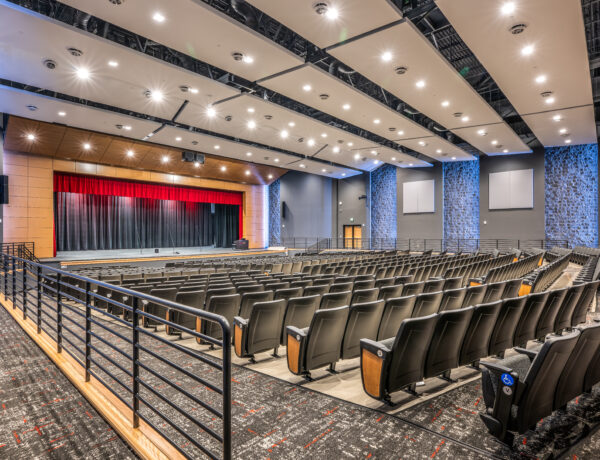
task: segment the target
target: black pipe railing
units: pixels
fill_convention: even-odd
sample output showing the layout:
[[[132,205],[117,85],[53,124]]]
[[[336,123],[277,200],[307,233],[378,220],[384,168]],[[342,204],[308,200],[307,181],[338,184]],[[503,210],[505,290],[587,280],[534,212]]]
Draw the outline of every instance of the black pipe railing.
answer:
[[[282,245],[289,248],[303,249],[309,252],[317,253],[324,250],[337,249],[362,250],[405,250],[419,252],[430,250],[437,252],[474,252],[478,250],[488,252],[495,250],[506,252],[512,249],[519,249],[524,250],[538,248],[547,250],[554,247],[569,248],[569,240],[551,240],[547,239],[531,240],[507,239],[471,239],[467,238],[449,239],[387,238],[331,238],[309,237],[283,238]]]
[[[77,275],[5,253],[2,257],[0,290],[12,303],[12,309],[21,309],[24,320],[32,320],[39,334],[43,332],[56,343],[57,353],[67,353],[85,370],[85,380],[95,379],[132,411],[132,427],[138,428],[141,420],[161,435],[186,458],[196,458],[201,454],[214,458],[231,459],[232,451],[231,432],[231,328],[224,317],[114,285]],[[217,339],[171,321],[147,310],[146,305],[156,305],[170,312],[179,312],[221,325],[221,339]],[[167,335],[156,332],[159,326],[167,326],[203,342],[223,347],[223,359],[217,359],[176,343]],[[151,320],[156,326],[152,329],[142,324]]]
[[[10,243],[2,243],[1,253],[10,255],[29,260],[35,262],[40,262],[35,255],[35,242],[12,242]]]

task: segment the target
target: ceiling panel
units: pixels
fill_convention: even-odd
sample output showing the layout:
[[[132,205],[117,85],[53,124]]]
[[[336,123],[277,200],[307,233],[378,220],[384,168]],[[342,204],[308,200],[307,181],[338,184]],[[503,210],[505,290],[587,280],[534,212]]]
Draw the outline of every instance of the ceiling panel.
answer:
[[[312,0],[249,0],[248,2],[313,43],[322,48],[335,44],[385,25],[397,20],[401,19],[401,14],[390,0],[336,0],[325,2],[316,2]],[[319,15],[315,8],[316,3],[324,3],[329,7]]]
[[[541,142],[547,146],[560,144],[561,139],[556,138],[553,121],[544,114],[549,110],[556,110],[593,104],[589,65],[581,3],[576,1],[554,0],[532,0],[512,2],[515,11],[502,10],[504,3],[475,0],[437,0],[437,4],[469,47],[481,62]],[[570,128],[573,143],[585,143],[595,136],[595,126],[593,110],[577,111],[578,126]],[[522,33],[512,34],[510,29],[519,23],[526,26]],[[552,92],[551,96],[541,97],[543,92]]]
[[[214,9],[200,0],[128,0],[119,4],[109,1],[87,0],[65,0],[63,2],[118,26],[245,78],[253,81],[303,63],[302,59],[268,39]],[[253,62],[235,61],[231,55],[235,52],[242,53],[246,56],[252,58]],[[157,22],[152,18],[158,13],[164,18],[163,22]]]
[[[531,129],[535,132],[537,137],[544,146],[561,146],[567,144],[584,144],[597,143],[597,135],[594,120],[594,106],[585,106],[569,109],[557,110],[522,116],[524,120]]]
[[[0,23],[0,77],[94,101],[171,120],[186,98],[204,107],[215,101],[238,94],[237,90],[209,79],[76,29],[40,16],[15,6],[3,7]],[[155,101],[144,94],[146,90],[163,93],[162,101]],[[55,61],[57,67],[50,71],[43,63],[48,59]],[[78,78],[77,73],[81,68],[90,72],[87,79]],[[80,57],[74,56],[67,50],[73,46],[83,53]],[[180,86],[188,86],[198,93],[181,92]],[[113,68],[109,63],[118,64]]]
[[[293,71],[261,81],[261,85],[294,99],[302,103],[313,107],[361,128],[410,148],[431,158],[444,160],[437,152],[438,148],[424,147],[415,142],[404,142],[404,140],[422,139],[434,135],[430,131],[396,111],[375,100],[337,78],[311,64],[308,64]],[[473,157],[444,139],[440,138],[438,142],[443,144],[443,149],[451,152],[456,156],[463,159],[473,159]],[[309,92],[304,89],[305,85],[311,86]]]
[[[532,151],[514,132],[504,121],[500,123],[481,126],[475,126],[450,130],[451,131],[481,151],[489,155],[531,153]]]
[[[367,171],[371,171],[377,168],[383,163],[387,163],[406,168],[409,164],[415,167],[426,167],[432,165],[426,161],[424,161],[390,148],[380,147],[357,149],[344,155],[344,163],[352,167]],[[328,161],[338,161],[340,158],[329,149],[324,149],[315,155],[315,158],[319,158]]]

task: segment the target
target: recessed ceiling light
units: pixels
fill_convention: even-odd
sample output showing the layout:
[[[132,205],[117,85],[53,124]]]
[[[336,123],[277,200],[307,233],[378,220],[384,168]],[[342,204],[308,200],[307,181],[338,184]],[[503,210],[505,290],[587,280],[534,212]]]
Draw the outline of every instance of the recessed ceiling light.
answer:
[[[545,83],[547,80],[547,79],[546,75],[540,75],[535,78],[535,82],[539,84]]]
[[[194,162],[194,167],[198,168],[200,165],[200,163],[198,162]]]
[[[119,65],[117,61],[111,60],[107,62],[110,67],[118,67],[118,65]]]
[[[280,159],[276,158],[275,157],[274,162],[278,163],[280,161],[278,160]]]
[[[273,175],[271,174],[269,174],[268,177],[268,179],[273,179]]]
[[[481,129],[477,131],[477,134],[481,136],[485,136],[487,134],[485,130]]]
[[[227,166],[221,166],[220,169],[222,172],[225,172],[227,168],[225,167]]]
[[[150,96],[153,101],[158,102],[162,101],[164,96],[162,92],[159,90],[154,90],[156,91],[151,91]]]
[[[252,152],[248,151],[247,153],[246,151],[246,156],[250,157],[251,155],[252,157]]]
[[[310,84],[307,84],[303,85],[302,89],[306,92],[308,92],[312,90],[312,86]]]
[[[413,163],[409,163],[409,166],[413,166]]]
[[[340,147],[336,146],[334,146],[332,150],[333,150],[334,153],[339,153],[340,151]]]
[[[91,144],[89,143],[84,143],[83,146],[84,150],[90,150],[91,148]]]
[[[328,172],[327,171],[327,170],[323,168],[322,171],[324,173]]]
[[[245,175],[249,176],[251,174],[250,170],[246,170],[245,173]]]
[[[561,115],[557,115],[559,114],[555,115],[554,114],[553,119],[556,123],[557,122],[561,121],[562,119]]]
[[[371,153],[373,155],[377,155],[378,154],[376,150],[371,150],[370,154]]]
[[[311,147],[315,145],[315,140],[311,138],[311,139],[308,140],[307,143],[308,146]]]
[[[436,153],[441,154],[442,152],[442,150],[440,149],[436,149]]]
[[[404,131],[400,130],[398,132],[397,130],[397,135],[401,136],[404,135]]]
[[[190,92],[193,94],[198,94],[199,90],[196,88],[190,88]]]
[[[373,122],[375,124],[380,124],[380,119],[374,119]]]
[[[503,4],[501,8],[501,12],[503,15],[507,15],[512,14],[515,10],[515,6],[514,2],[507,2]]]
[[[163,155],[161,159],[162,163],[166,163],[169,162],[169,157],[165,155]]]
[[[339,14],[339,11],[334,7],[328,7],[326,12],[325,14],[326,18],[330,20],[334,20],[338,18]]]
[[[461,118],[462,122],[468,122],[470,119],[470,117],[468,116],[464,116]]]
[[[295,122],[289,122],[288,125],[289,127],[293,127],[295,126]]]
[[[282,130],[280,133],[280,137],[284,139],[288,137],[289,135],[288,131],[286,130]]]
[[[456,157],[454,156],[453,155],[452,160],[456,160]]]
[[[180,142],[182,141],[182,138],[178,136],[178,137],[175,138],[175,141]]]
[[[358,153],[357,153],[354,155],[354,159],[357,160],[361,159],[360,158],[360,154]]]
[[[450,102],[446,100],[441,103],[442,107],[448,107],[450,104]]]
[[[420,80],[416,82],[417,89],[418,88],[424,88],[426,84],[424,80]]]
[[[534,46],[532,45],[526,45],[526,46],[522,48],[521,53],[524,56],[528,56],[534,53]]]
[[[503,152],[503,153],[507,153],[510,151],[508,149],[504,149]]]
[[[35,139],[36,138],[34,134],[30,133],[31,134],[27,134],[26,138],[30,141],[34,141]]]
[[[160,23],[164,22],[166,18],[165,17],[162,13],[158,12],[155,12],[152,17],[154,21]]]
[[[562,128],[559,130],[559,134],[564,134],[568,131],[567,130],[566,128]]]
[[[549,97],[545,99],[546,104],[553,104],[555,102],[555,98],[553,97]]]
[[[250,56],[246,55],[244,55],[242,59],[243,62],[248,64],[252,64],[254,62],[254,58]]]
[[[397,161],[396,157],[392,157],[391,160],[393,161]]]
[[[130,149],[129,148],[126,153],[128,157],[133,157],[134,155],[134,151]]]
[[[353,145],[353,142],[349,142],[346,144],[350,147],[354,146]]]
[[[220,148],[220,145],[214,145],[214,149],[217,150],[221,149]]]
[[[387,62],[391,61],[393,56],[391,52],[389,51],[385,51],[385,52],[381,54],[381,60],[385,62]]]
[[[498,141],[496,140],[492,140],[491,143],[493,145],[497,145],[498,143]]]
[[[76,76],[80,79],[84,80],[89,79],[90,75],[90,73],[88,69],[83,67],[79,67],[81,68],[76,69]]]
[[[423,141],[419,141],[418,144],[421,146],[425,146],[426,144],[427,143]]]
[[[344,173],[340,174],[344,177],[346,176],[346,173]]]
[[[212,107],[208,107],[206,110],[206,114],[207,116],[212,118],[213,117],[216,115],[216,110]]]
[[[250,108],[247,108],[247,112],[252,113],[256,112],[254,111],[256,110],[252,107],[248,107]]]
[[[306,167],[305,164],[301,164],[299,165],[301,168],[305,168]]]
[[[256,122],[252,120],[251,120],[247,122],[247,127],[250,129],[255,129],[256,127]]]
[[[123,128],[124,129],[128,131],[131,131],[132,129],[133,128],[129,125],[124,125]]]
[[[565,142],[566,144],[570,144],[571,143],[571,139],[566,139]]]
[[[345,104],[341,107],[345,110],[349,110],[351,108],[350,104]]]
[[[66,112],[62,111],[59,111],[58,114],[60,117],[64,117],[66,116]]]
[[[327,138],[328,134],[327,136],[327,133],[322,133],[321,136],[323,138]]]
[[[379,160],[377,159],[376,159],[372,162],[376,165],[379,164]]]

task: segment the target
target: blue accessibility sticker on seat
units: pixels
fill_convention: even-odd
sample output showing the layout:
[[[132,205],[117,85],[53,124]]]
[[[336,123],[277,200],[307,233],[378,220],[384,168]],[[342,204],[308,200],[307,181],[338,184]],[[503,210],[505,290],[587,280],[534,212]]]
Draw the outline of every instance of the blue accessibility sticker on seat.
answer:
[[[507,386],[512,386],[514,383],[514,378],[509,374],[508,373],[504,373],[501,377],[502,382]]]

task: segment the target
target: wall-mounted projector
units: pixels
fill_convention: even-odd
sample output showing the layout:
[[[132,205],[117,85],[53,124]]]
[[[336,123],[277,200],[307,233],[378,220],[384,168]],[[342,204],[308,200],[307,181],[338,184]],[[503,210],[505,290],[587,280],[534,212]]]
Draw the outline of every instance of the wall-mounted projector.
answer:
[[[198,162],[196,163],[204,164],[205,162],[205,155],[201,153],[192,152],[188,151],[183,151],[182,154],[182,161],[187,162],[193,163]]]

